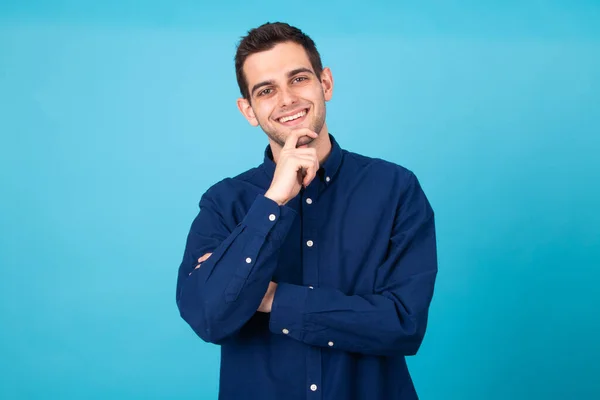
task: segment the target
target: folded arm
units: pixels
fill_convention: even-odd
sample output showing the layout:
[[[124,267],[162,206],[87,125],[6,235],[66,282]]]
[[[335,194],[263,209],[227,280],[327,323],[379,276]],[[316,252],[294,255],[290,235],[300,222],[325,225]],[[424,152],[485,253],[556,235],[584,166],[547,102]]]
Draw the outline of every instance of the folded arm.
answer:
[[[232,228],[227,226],[220,208],[225,200],[209,190],[203,197],[200,203],[200,212],[192,224],[187,240],[184,256],[179,268],[176,296],[177,305],[182,317],[203,340],[214,343],[219,343],[236,332],[256,313],[266,292],[273,273],[277,266],[278,251],[290,228],[296,213],[290,208],[282,206],[259,194],[240,224]],[[204,256],[201,268],[196,268],[200,256]]]
[[[274,298],[270,322],[270,330],[276,334],[282,334],[311,345],[371,355],[387,356],[397,354],[414,355],[420,346],[425,333],[430,303],[432,299],[437,271],[436,238],[433,211],[413,174],[411,183],[402,197],[396,215],[393,234],[390,240],[390,250],[384,263],[377,268],[377,280],[375,292],[371,294],[347,295],[333,288],[314,288],[282,283],[278,285]]]

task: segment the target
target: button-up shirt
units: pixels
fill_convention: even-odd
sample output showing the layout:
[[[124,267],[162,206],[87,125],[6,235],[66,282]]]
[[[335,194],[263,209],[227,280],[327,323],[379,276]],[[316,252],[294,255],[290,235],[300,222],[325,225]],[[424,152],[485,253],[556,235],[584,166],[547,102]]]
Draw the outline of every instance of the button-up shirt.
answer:
[[[181,316],[201,339],[221,346],[219,400],[255,399],[264,400],[369,400],[418,399],[404,358],[417,353],[425,333],[437,270],[436,242],[433,210],[413,172],[394,163],[361,155],[342,149],[331,134],[332,150],[313,181],[288,203],[282,206],[264,196],[271,183],[276,166],[268,145],[262,164],[235,177],[222,180],[209,188],[200,200],[200,211],[192,223],[177,280],[176,300]],[[257,312],[270,281],[277,282],[271,313]],[[198,258],[207,253],[213,254],[197,268]]]

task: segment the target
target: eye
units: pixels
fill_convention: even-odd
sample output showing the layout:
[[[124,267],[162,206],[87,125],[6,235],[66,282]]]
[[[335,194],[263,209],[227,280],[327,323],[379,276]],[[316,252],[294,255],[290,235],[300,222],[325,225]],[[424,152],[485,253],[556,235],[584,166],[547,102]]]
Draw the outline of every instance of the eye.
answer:
[[[272,88],[267,88],[263,90],[258,93],[257,96],[262,96],[267,95],[271,93],[272,93],[273,88],[272,90]]]
[[[291,81],[294,83],[301,82],[307,80],[308,78],[304,76],[300,76],[295,78]]]

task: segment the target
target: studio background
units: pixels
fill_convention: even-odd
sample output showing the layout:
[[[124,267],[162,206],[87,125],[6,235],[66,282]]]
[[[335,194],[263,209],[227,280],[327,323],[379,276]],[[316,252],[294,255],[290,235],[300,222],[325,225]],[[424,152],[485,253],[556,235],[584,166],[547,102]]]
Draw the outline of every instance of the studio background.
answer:
[[[600,399],[600,297],[597,285],[600,278],[600,5],[597,1],[389,2],[170,2],[2,1],[0,12],[0,399],[217,399],[219,347],[203,343],[180,318],[175,304],[176,275],[190,223],[197,213],[200,196],[212,183],[260,164],[267,141],[262,131],[250,127],[236,109],[237,88],[233,66],[235,44],[246,31],[267,21],[284,21],[299,26],[315,40],[325,65],[332,67],[335,84],[333,100],[328,105],[328,126],[345,149],[398,163],[416,172],[437,214],[439,273],[427,334],[418,356],[408,360],[421,399]]]

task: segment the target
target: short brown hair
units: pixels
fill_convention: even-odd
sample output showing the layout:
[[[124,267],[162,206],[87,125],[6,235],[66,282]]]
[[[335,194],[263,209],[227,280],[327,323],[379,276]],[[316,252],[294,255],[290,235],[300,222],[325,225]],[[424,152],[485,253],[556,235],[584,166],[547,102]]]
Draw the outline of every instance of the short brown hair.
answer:
[[[246,78],[243,71],[243,65],[248,56],[260,52],[270,50],[276,45],[281,43],[290,41],[302,45],[307,54],[312,67],[316,75],[319,80],[323,68],[320,55],[313,40],[299,29],[286,23],[276,22],[272,23],[266,23],[249,31],[247,36],[243,37],[238,45],[235,57],[235,62],[236,76],[241,95],[246,99],[249,99],[250,95]]]

